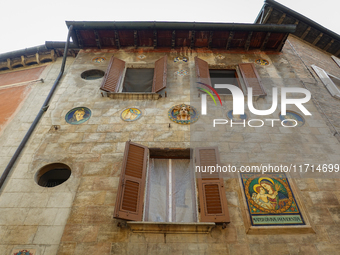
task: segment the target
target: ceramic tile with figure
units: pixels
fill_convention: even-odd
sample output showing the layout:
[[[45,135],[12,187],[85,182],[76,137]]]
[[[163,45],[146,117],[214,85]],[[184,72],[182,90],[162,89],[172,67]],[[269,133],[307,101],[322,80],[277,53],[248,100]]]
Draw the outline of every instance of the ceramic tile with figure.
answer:
[[[241,178],[248,209],[251,219],[251,224],[254,226],[267,226],[290,225],[305,225],[305,223],[288,180],[284,173],[278,173],[276,174],[257,175],[251,174],[241,174]]]

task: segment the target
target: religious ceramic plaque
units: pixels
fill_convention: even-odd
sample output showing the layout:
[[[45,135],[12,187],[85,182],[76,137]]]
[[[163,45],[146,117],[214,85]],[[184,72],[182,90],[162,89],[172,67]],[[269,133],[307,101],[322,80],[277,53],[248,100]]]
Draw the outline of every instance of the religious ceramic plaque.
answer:
[[[137,108],[128,108],[124,110],[123,110],[121,114],[121,116],[122,120],[127,121],[129,122],[139,120],[142,115],[141,111]]]
[[[254,226],[267,226],[290,225],[305,225],[303,217],[301,214],[300,210],[290,186],[289,182],[284,173],[277,174],[260,175],[248,174],[243,174],[241,175],[243,187],[246,198],[248,209],[251,219],[251,224]]]
[[[179,124],[191,124],[197,121],[199,117],[199,114],[195,108],[189,105],[183,104],[179,105],[177,105],[170,108],[168,112],[168,116],[170,119],[171,120]]]
[[[67,113],[65,117],[66,122],[70,124],[76,125],[81,124],[87,121],[91,116],[91,110],[85,107],[76,107],[78,108],[74,108]]]

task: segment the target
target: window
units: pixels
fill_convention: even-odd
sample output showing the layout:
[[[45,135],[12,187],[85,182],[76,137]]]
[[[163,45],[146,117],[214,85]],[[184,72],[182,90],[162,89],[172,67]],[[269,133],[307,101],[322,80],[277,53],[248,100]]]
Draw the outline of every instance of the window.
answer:
[[[190,167],[190,159],[177,159],[155,158],[150,158],[149,162],[148,181],[147,180],[144,220],[154,222],[197,222],[196,207],[196,199],[194,181],[192,167]]]
[[[322,82],[328,90],[329,92],[332,96],[337,98],[340,99],[340,78],[339,78],[328,73],[324,70],[314,65],[312,65],[313,70],[314,70]]]
[[[152,86],[154,73],[154,69],[148,68],[127,68],[123,85],[122,92],[152,92]]]
[[[238,77],[236,70],[218,69],[209,69],[209,73],[211,82],[213,88],[215,88],[218,93],[221,94],[231,94],[230,90],[228,89],[217,89],[215,87],[216,84],[231,84],[241,88],[241,85],[239,84]]]
[[[59,185],[63,183],[68,180],[71,174],[71,170],[70,169],[67,165],[60,163],[56,163],[48,165],[47,165],[38,171],[35,177],[35,180],[39,186],[46,187],[54,187]]]
[[[208,222],[225,223],[229,222],[229,216],[223,180],[218,173],[211,174],[209,173],[194,173],[194,169],[190,164],[190,149],[183,150],[179,153],[174,153],[177,149],[168,151],[161,156],[157,151],[135,143],[127,142],[125,148],[124,157],[115,207],[114,217],[127,220],[161,222],[196,222],[198,217],[200,222]],[[196,165],[205,166],[220,164],[218,149],[214,147],[195,148],[195,159]],[[195,187],[194,186],[196,176],[198,199],[198,203],[196,201]],[[197,208],[198,204],[199,217],[196,216]]]
[[[264,89],[261,81],[255,67],[253,63],[242,63],[238,65],[238,69],[231,70],[223,69],[213,70],[215,69],[209,69],[209,66],[207,62],[195,56],[196,75],[198,81],[206,84],[215,88],[215,84],[223,84],[222,82],[226,82],[225,84],[232,84],[237,86],[241,88],[238,78],[242,77],[246,87],[251,87],[253,90],[253,96],[266,96],[266,93]],[[230,94],[231,92],[226,89],[218,89],[217,92],[223,94]],[[239,69],[241,75],[237,74]]]
[[[156,61],[154,69],[142,68],[126,68],[126,62],[113,56],[110,61],[107,69],[101,86],[101,90],[111,93],[118,93],[122,92],[125,93],[129,92],[138,93],[156,93],[167,87],[166,86],[167,70],[167,56],[165,56]]]
[[[95,69],[90,70],[85,71],[81,74],[81,78],[87,80],[94,80],[99,79],[103,77],[105,73],[101,70]]]

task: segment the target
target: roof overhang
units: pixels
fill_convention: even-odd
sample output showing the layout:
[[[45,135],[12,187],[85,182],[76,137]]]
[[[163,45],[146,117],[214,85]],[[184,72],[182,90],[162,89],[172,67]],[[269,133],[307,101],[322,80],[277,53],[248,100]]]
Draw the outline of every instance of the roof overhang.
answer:
[[[273,0],[265,0],[263,7],[255,21],[256,24],[275,24],[277,25],[284,24],[288,25],[292,24],[296,25],[296,31],[291,33],[294,35],[311,44],[336,56],[340,56],[340,35],[324,27],[319,24],[295,11],[290,9],[283,5]]]
[[[295,32],[295,25],[238,24],[236,23],[214,23],[192,22],[116,22],[88,21],[65,21],[68,27],[73,26],[72,36],[72,40],[75,45],[80,48],[98,48],[145,47],[161,48],[165,47],[174,48],[180,47],[222,49],[231,50],[235,49],[244,51],[253,50],[280,51],[289,33]]]

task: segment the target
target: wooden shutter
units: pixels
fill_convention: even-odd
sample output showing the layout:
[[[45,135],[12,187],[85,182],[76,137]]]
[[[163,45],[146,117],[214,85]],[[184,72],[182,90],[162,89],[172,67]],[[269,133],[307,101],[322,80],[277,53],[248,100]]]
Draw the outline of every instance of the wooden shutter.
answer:
[[[211,83],[209,70],[209,66],[207,62],[201,59],[196,56],[195,59],[195,64],[197,81],[200,82],[204,83],[211,86]]]
[[[155,62],[154,76],[153,81],[152,92],[156,93],[165,88],[166,88],[167,78],[167,56],[164,56]]]
[[[207,222],[226,223],[230,222],[227,201],[224,187],[224,183],[223,179],[220,174],[221,173],[216,172],[212,174],[196,171],[197,178],[199,201],[199,207],[201,222]],[[200,166],[200,169],[208,168],[208,166],[212,166],[216,167],[217,163],[221,167],[219,156],[218,147],[205,147],[203,148],[196,148],[196,166]]]
[[[118,92],[119,86],[120,85],[123,78],[123,76],[125,68],[125,63],[124,61],[119,59],[112,56],[107,69],[100,89],[101,89],[107,92],[111,92],[113,93]]]
[[[338,87],[337,87],[329,77],[327,73],[322,69],[314,65],[312,65],[313,70],[314,70],[319,77],[323,84],[325,85],[329,92],[332,96],[340,99],[340,91]]]
[[[116,201],[114,216],[116,218],[124,219],[128,220],[141,221],[143,216],[144,194],[145,189],[146,173],[148,154],[148,148],[144,146],[134,143],[130,142],[126,142],[124,157]]]
[[[267,95],[263,87],[260,79],[255,67],[253,63],[243,63],[239,64],[239,67],[245,83],[247,87],[251,87],[252,88],[253,96],[265,96]]]

